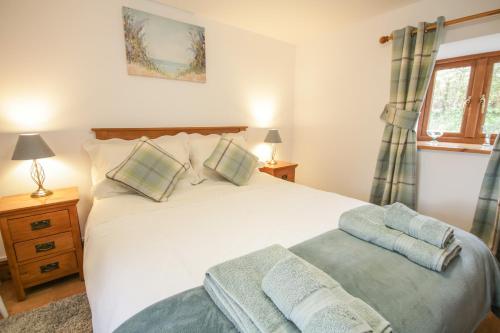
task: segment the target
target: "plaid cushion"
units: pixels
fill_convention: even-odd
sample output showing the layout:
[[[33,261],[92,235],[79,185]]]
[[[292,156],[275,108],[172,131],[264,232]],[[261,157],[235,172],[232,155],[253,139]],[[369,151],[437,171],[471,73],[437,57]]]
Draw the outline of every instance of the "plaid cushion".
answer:
[[[204,162],[204,166],[216,172],[234,184],[238,185],[242,185],[246,184],[255,170],[258,160],[258,158],[247,150],[234,142],[234,138],[231,138],[223,134],[216,147],[209,158]]]
[[[167,152],[155,144],[147,138],[143,138],[134,148],[131,154],[119,165],[107,173],[106,177],[129,187],[138,193],[151,199],[158,202],[165,201],[172,192],[176,184],[180,178],[188,169],[189,165],[180,162]]]

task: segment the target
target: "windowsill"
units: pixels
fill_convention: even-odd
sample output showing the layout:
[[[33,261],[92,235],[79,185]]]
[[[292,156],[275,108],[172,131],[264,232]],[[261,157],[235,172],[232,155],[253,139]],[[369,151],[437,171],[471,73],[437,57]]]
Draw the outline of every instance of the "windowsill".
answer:
[[[492,145],[486,147],[480,144],[457,143],[443,142],[432,143],[431,141],[417,141],[417,149],[422,150],[435,150],[456,152],[460,152],[482,154],[490,154],[492,150]]]

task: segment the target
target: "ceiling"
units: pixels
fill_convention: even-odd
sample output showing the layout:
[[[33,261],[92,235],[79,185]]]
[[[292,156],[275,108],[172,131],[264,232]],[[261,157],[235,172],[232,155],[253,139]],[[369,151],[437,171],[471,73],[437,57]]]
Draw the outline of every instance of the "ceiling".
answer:
[[[156,0],[173,7],[212,19],[216,21],[294,44],[298,44],[309,37],[326,30],[337,29],[351,22],[372,16],[414,3],[419,0]]]

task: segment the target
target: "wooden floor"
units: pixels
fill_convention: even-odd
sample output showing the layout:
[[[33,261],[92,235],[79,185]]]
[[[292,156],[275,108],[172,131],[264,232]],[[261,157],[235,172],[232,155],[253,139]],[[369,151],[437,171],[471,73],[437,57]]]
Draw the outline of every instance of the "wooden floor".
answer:
[[[480,325],[476,331],[476,333],[496,333],[500,332],[500,319],[496,317],[490,312],[487,317]]]
[[[79,279],[78,275],[74,275],[59,280],[47,283],[43,285],[31,288],[27,292],[27,299],[18,303],[11,280],[3,282],[0,288],[0,292],[6,305],[10,315],[31,310],[57,300],[86,291],[84,282]],[[476,331],[476,333],[496,333],[500,332],[500,320],[491,313],[481,324]]]
[[[9,315],[27,311],[47,304],[85,291],[85,285],[83,281],[81,281],[78,275],[73,275],[61,279],[27,289],[27,296],[24,301],[18,302],[13,285],[12,280],[9,280],[2,283],[0,287],[0,293],[6,305]]]

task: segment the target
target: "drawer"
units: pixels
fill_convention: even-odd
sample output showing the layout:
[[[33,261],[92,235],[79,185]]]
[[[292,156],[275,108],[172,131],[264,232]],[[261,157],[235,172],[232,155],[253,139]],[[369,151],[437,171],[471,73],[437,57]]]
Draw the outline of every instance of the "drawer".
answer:
[[[65,250],[69,250],[74,248],[72,233],[70,231],[58,234],[16,243],[14,245],[17,261],[22,261],[54,254]]]
[[[295,172],[295,170],[287,168],[288,169],[278,169],[274,171],[274,176],[281,179],[286,180],[293,182],[294,182]]]
[[[76,257],[74,251],[60,255],[51,257],[34,262],[22,265],[19,265],[19,272],[21,281],[25,287],[41,283],[73,273],[78,272],[78,267]]]
[[[14,242],[42,237],[66,231],[71,228],[70,220],[68,210],[61,210],[48,213],[19,218],[9,219],[8,223],[12,239]]]

